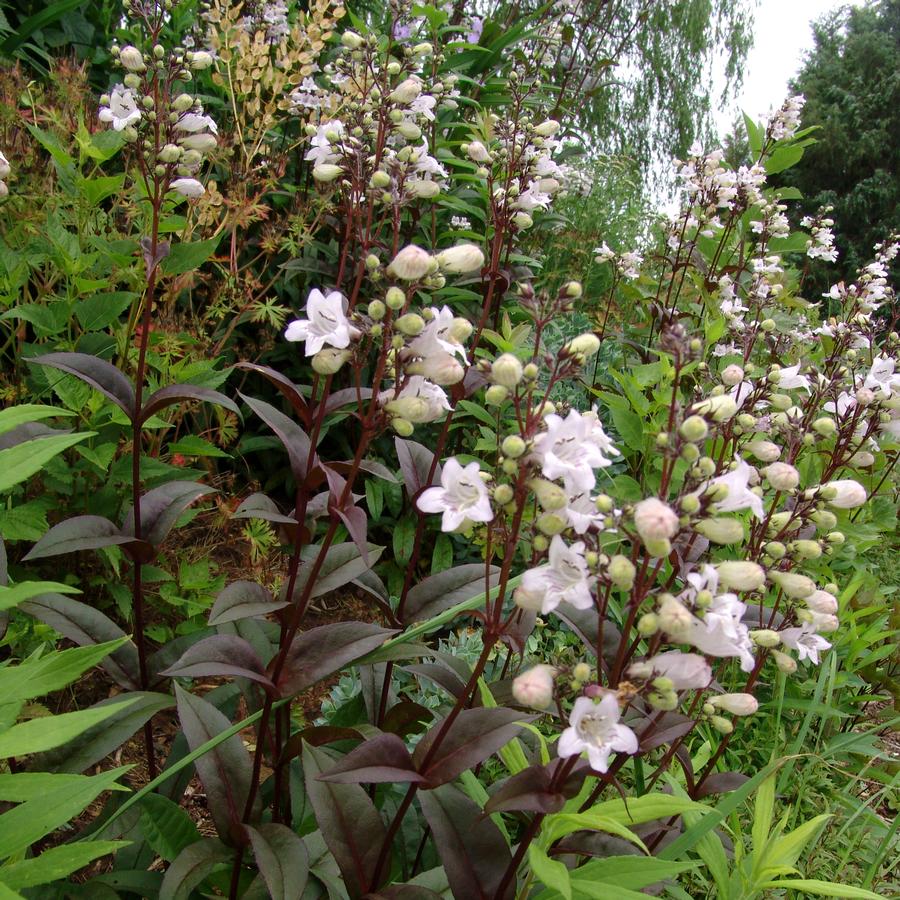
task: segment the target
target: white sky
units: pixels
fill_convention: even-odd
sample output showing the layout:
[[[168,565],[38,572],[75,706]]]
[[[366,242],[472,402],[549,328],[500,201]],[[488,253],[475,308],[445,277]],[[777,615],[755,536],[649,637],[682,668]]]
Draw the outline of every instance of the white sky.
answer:
[[[811,22],[841,5],[859,5],[862,0],[761,0],[756,11],[754,45],[748,54],[742,91],[734,106],[720,111],[715,118],[720,135],[728,132],[738,112],[744,110],[755,119],[781,103],[787,93],[787,82],[800,68],[804,54],[813,47]]]

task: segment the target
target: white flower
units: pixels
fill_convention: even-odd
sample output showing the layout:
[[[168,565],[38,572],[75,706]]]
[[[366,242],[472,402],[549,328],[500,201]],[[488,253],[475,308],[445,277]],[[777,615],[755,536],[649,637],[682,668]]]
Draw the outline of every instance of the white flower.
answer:
[[[760,519],[764,518],[764,513],[762,499],[749,489],[752,467],[736,455],[736,466],[726,474],[713,479],[708,484],[727,487],[727,493],[725,498],[713,504],[713,508],[718,512],[732,512],[750,508],[755,516]]]
[[[828,501],[831,506],[840,509],[851,509],[861,506],[866,502],[867,494],[865,487],[851,479],[834,480],[828,484],[828,495],[833,497]]]
[[[553,698],[554,682],[556,674],[556,669],[548,665],[537,665],[518,676],[513,680],[512,691],[513,697],[519,704],[539,709],[544,709],[548,707]]]
[[[596,771],[604,774],[608,769],[609,758],[613,752],[636,753],[638,749],[638,739],[631,729],[619,723],[620,712],[616,695],[608,692],[598,703],[587,697],[581,697],[576,700],[569,719],[570,725],[561,735],[557,747],[557,753],[560,758],[567,758],[587,751],[590,767]]]
[[[593,526],[602,527],[605,521],[604,515],[598,511],[596,505],[589,492],[583,491],[568,495],[567,504],[561,511],[575,532],[580,535],[585,533]]]
[[[563,478],[567,490],[572,493],[593,489],[595,482],[594,469],[609,466],[613,462],[604,455],[604,448],[608,453],[611,447],[595,415],[583,415],[573,408],[565,419],[555,414],[547,415],[544,420],[548,430],[540,435],[534,441],[534,455],[541,465],[544,477],[551,480]],[[601,443],[601,435],[606,447]]]
[[[857,400],[846,391],[842,391],[838,396],[836,401],[829,401],[825,403],[823,407],[824,411],[834,413],[841,419],[846,413],[856,405]]]
[[[751,672],[755,663],[753,648],[748,629],[741,621],[747,607],[733,594],[721,594],[714,598],[713,603],[705,610],[703,620],[695,617],[688,632],[677,636],[677,640],[683,640],[707,655],[718,657],[739,657],[742,671]]]
[[[707,687],[713,678],[710,664],[699,654],[683,653],[677,650],[662,653],[632,665],[628,671],[630,677],[649,679],[656,676],[668,677],[672,682],[675,690],[695,689]]]
[[[313,289],[309,295],[306,306],[307,320],[295,320],[288,325],[284,337],[289,341],[305,341],[305,354],[310,357],[327,345],[340,349],[348,347],[351,339],[351,327],[345,313],[345,299],[339,291],[332,291],[326,296],[317,289]]]
[[[776,382],[779,388],[783,389],[802,388],[810,393],[810,382],[808,377],[799,374],[800,363],[791,367],[783,368],[779,371]]]
[[[343,124],[337,120],[331,120],[320,125],[315,136],[310,141],[311,149],[306,152],[304,159],[312,161],[316,165],[335,162],[340,155],[332,150],[332,142],[338,140],[343,136],[344,130]]]
[[[120,84],[115,86],[109,96],[109,104],[101,109],[98,117],[100,121],[112,125],[115,131],[122,131],[127,127],[141,121],[141,112],[137,104],[137,99],[131,90]]]
[[[441,487],[431,487],[424,491],[416,501],[418,508],[425,513],[442,513],[441,531],[446,532],[454,531],[468,522],[489,522],[493,517],[489,494],[486,486],[479,474],[479,464],[473,461],[464,467],[452,456],[444,465],[441,476]]]
[[[727,693],[710,697],[708,702],[717,709],[721,709],[734,715],[743,716],[754,714],[758,709],[758,702],[753,695],[746,693]]]
[[[819,651],[829,649],[832,645],[809,628],[803,627],[795,627],[782,630],[779,634],[784,645],[797,651],[800,661],[808,659],[815,665],[819,665]]]
[[[404,418],[415,423],[425,423],[434,421],[451,409],[446,394],[440,387],[421,376],[411,376],[397,395],[392,388],[379,394],[379,402],[390,410],[394,409]]]
[[[177,178],[171,182],[170,188],[183,196],[195,199],[201,197],[205,192],[205,188],[203,184],[195,178]]]
[[[10,164],[4,154],[0,151],[0,179],[5,179],[10,174],[11,170]]]
[[[521,586],[527,593],[542,596],[541,611],[546,614],[556,608],[560,602],[566,602],[578,609],[585,609],[593,606],[593,598],[590,588],[591,581],[584,556],[584,544],[580,541],[568,547],[559,535],[555,535],[550,543],[548,564],[524,572]]]
[[[877,391],[881,390],[888,397],[900,390],[900,372],[895,372],[896,362],[893,358],[881,356],[874,360],[870,370],[864,381],[864,387]]]
[[[473,141],[469,143],[466,151],[469,158],[476,162],[483,163],[491,162],[491,156],[484,144],[478,141]]]

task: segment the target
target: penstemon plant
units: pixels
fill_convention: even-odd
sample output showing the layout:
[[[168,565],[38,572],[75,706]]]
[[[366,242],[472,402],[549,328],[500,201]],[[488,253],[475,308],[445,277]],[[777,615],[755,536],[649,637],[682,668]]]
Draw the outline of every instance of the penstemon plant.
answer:
[[[708,833],[760,784],[757,806],[772,821],[773,770],[736,771],[730,749],[769,697],[771,683],[821,663],[841,625],[847,546],[890,493],[899,437],[896,311],[887,273],[900,245],[889,236],[853,284],[837,284],[824,299],[802,296],[809,264],[835,255],[827,209],[792,233],[786,213],[793,194],[767,185],[813,138],[799,127],[803,98],[792,98],[763,124],[746,123],[754,162],[735,171],[697,146],[678,167],[683,207],[645,252],[596,248],[596,263],[610,268],[609,297],[587,297],[580,280],[542,274],[531,235],[579,177],[563,160],[568,83],[551,93],[542,81],[572,13],[543,9],[520,26],[526,63],[482,62],[480,19],[392,1],[384,35],[354,15],[326,54],[322,36],[346,11],[321,2],[312,16],[293,20],[282,3],[212,4],[194,26],[195,51],[169,40],[173,3],[131,0],[126,20],[133,42],[112,51],[123,78],[101,97],[99,121],[122,135],[144,277],[119,365],[79,352],[55,352],[30,360],[85,381],[126,416],[132,507],[120,521],[84,514],[50,527],[24,560],[117,546],[130,563],[132,634],[58,584],[24,598],[20,607],[81,644],[102,644],[95,661],[124,689],[116,736],[142,728],[147,780],[127,801],[107,805],[92,836],[131,842],[92,884],[150,896],[468,898],[628,896],[706,864],[718,888],[730,882]],[[225,171],[215,122],[191,84],[206,71],[227,98],[243,142],[228,176],[241,211],[257,184],[261,196],[288,171],[286,162],[259,176],[264,153],[295,154],[284,231],[323,255],[274,354],[287,362],[235,361],[242,407],[264,424],[287,459],[289,497],[250,488],[229,509],[284,550],[278,578],[235,580],[218,593],[205,627],[154,650],[148,636],[147,570],[188,507],[213,488],[180,478],[146,490],[147,433],[168,407],[198,400],[241,414],[226,394],[195,384],[154,385],[148,361],[156,302],[211,253],[229,227],[228,277],[248,278],[241,245],[252,218],[240,215],[207,240],[190,241],[189,216],[206,222],[219,189],[202,178]],[[809,879],[783,879],[822,820],[765,843],[754,827],[754,854],[780,846],[785,867],[734,867],[753,889],[792,888],[834,896],[877,896]],[[180,804],[195,770],[216,836],[203,836]],[[309,725],[309,698],[337,682],[360,690]],[[323,620],[319,600],[338,591],[363,598],[353,620]],[[451,653],[441,634],[467,622],[472,660]],[[396,499],[389,549],[373,540],[388,493]],[[622,283],[640,300],[625,326],[611,314]],[[98,762],[99,739],[90,755],[61,752],[60,772]],[[576,311],[593,313],[596,327],[579,335],[564,328]],[[159,714],[175,706],[177,737],[162,733]],[[247,306],[216,338],[217,352],[233,338]],[[539,620],[566,640],[533,641]],[[320,53],[323,65],[289,51],[292,42]],[[85,844],[84,861],[121,845]],[[269,234],[254,261],[274,255]],[[419,703],[424,685],[441,699]],[[704,798],[734,792],[715,808]]]

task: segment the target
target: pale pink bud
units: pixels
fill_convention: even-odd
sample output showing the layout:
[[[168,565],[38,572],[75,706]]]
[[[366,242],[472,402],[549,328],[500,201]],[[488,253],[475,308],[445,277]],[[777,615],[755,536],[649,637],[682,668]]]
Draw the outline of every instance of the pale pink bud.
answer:
[[[779,491],[790,491],[797,487],[799,483],[799,472],[795,467],[787,463],[779,462],[774,462],[766,467],[763,472],[767,480],[772,487]]]
[[[544,709],[549,706],[553,698],[556,669],[548,665],[538,665],[515,678],[512,687],[512,694],[517,703],[537,709]]]
[[[634,522],[636,530],[643,541],[652,541],[672,538],[678,530],[679,524],[678,516],[667,504],[655,497],[650,497],[637,504],[634,510]]]
[[[824,614],[835,614],[838,609],[838,602],[834,595],[826,591],[820,590],[815,590],[805,601],[810,610],[817,613]]]
[[[135,72],[141,72],[146,68],[141,50],[129,44],[121,50],[119,54],[119,59],[123,66],[130,71]]]
[[[772,442],[764,440],[758,440],[747,443],[744,448],[758,460],[762,462],[773,462],[779,458],[781,451],[779,447]]]
[[[710,697],[708,702],[714,707],[725,711],[733,715],[742,716],[750,715],[756,712],[758,708],[758,702],[755,697],[747,693],[732,693],[728,694],[723,694]]]
[[[740,365],[733,364],[728,366],[722,371],[721,376],[722,382],[728,386],[734,386],[740,383],[744,377],[744,370]]]
[[[420,247],[410,244],[400,251],[388,267],[388,273],[404,281],[417,281],[425,277],[432,269],[434,262],[433,257]]]
[[[831,481],[827,486],[830,506],[841,509],[851,509],[863,505],[867,499],[866,489],[859,483],[851,479]]]

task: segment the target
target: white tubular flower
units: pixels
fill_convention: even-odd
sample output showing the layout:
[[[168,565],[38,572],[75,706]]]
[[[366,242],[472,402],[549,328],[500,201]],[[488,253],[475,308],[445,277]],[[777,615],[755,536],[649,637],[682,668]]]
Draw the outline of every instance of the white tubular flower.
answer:
[[[388,99],[395,103],[403,105],[407,105],[411,103],[418,97],[422,90],[422,82],[420,78],[416,76],[410,76],[402,82],[389,94]]]
[[[289,341],[305,341],[305,355],[312,356],[326,345],[340,349],[348,348],[351,338],[351,327],[345,313],[345,299],[339,291],[331,291],[327,296],[317,289],[313,289],[309,295],[306,306],[307,320],[296,320],[290,323],[285,332],[285,339]]]
[[[734,512],[749,508],[758,519],[764,518],[763,499],[751,491],[749,485],[752,470],[748,463],[736,456],[736,466],[726,474],[710,480],[709,485],[717,486],[722,485],[728,490],[725,498],[713,504],[713,508],[718,512]]]
[[[544,420],[548,428],[534,440],[534,456],[541,464],[544,477],[551,480],[563,478],[567,491],[573,493],[592,490],[596,479],[593,470],[611,465],[613,461],[603,454],[611,449],[595,415],[583,415],[573,408],[565,419],[555,414],[547,415]],[[606,443],[605,449],[599,439],[601,435]]]
[[[9,163],[7,159],[4,154],[0,151],[0,179],[6,179],[11,172],[11,168]]]
[[[584,491],[567,495],[567,503],[561,512],[575,532],[580,535],[584,534],[593,526],[602,527],[605,521],[605,516],[597,510],[596,505],[589,492]]]
[[[809,659],[815,665],[819,665],[819,652],[831,648],[831,644],[812,630],[806,627],[793,627],[779,632],[783,644],[788,647],[797,651],[799,660]]]
[[[188,133],[198,133],[204,131],[208,131],[214,135],[218,134],[218,128],[216,123],[210,116],[196,113],[190,113],[181,116],[174,126],[176,130],[182,131]]]
[[[535,666],[514,679],[512,687],[512,693],[515,700],[522,705],[538,709],[546,709],[553,700],[554,682],[557,671],[554,667],[544,664]]]
[[[132,91],[119,84],[114,86],[109,96],[109,104],[100,109],[98,117],[101,122],[112,125],[114,131],[123,131],[126,127],[137,124],[141,118],[141,112],[138,106],[136,97]]]
[[[426,423],[434,421],[451,409],[446,393],[440,387],[421,376],[411,376],[399,394],[395,395],[393,389],[382,392],[379,396],[379,400],[390,412],[395,407],[403,418],[415,423]],[[416,401],[422,401],[418,405],[417,410],[410,415],[410,408],[402,408],[398,405],[411,400]]]
[[[737,716],[745,716],[755,714],[758,709],[758,701],[753,695],[746,693],[727,693],[709,697],[708,701],[712,706]]]
[[[671,538],[677,533],[679,526],[679,520],[677,515],[667,504],[655,497],[650,497],[638,503],[634,510],[634,519],[635,527],[639,535],[644,542]]]
[[[672,680],[674,690],[698,689],[707,687],[712,679],[712,671],[708,662],[699,654],[685,653],[676,650],[662,653],[633,665],[628,670],[630,677],[641,677],[648,680],[655,676],[661,676]]]
[[[567,602],[577,609],[587,609],[593,605],[593,598],[590,587],[591,581],[584,556],[584,544],[580,541],[568,547],[559,535],[554,535],[550,544],[548,564],[524,572],[521,586],[527,594],[542,596],[541,611],[546,614],[552,611],[562,602]]]
[[[472,244],[461,244],[440,252],[436,257],[441,270],[449,274],[461,274],[480,270],[484,264],[484,255],[480,248]]]
[[[597,703],[586,697],[581,697],[576,700],[569,720],[570,726],[564,730],[557,744],[557,753],[560,758],[567,758],[587,752],[591,768],[600,773],[607,773],[610,755],[614,752],[633,754],[638,751],[638,738],[632,730],[619,722],[621,713],[615,693],[608,693]]]
[[[178,144],[182,147],[188,150],[194,150],[200,153],[207,153],[217,146],[217,138],[212,134],[203,132],[199,133],[187,134],[186,136],[178,138]]]
[[[781,449],[777,445],[772,442],[764,440],[752,441],[745,445],[745,449],[754,457],[759,461],[770,463],[776,461],[779,457],[781,453]]]
[[[469,143],[466,151],[469,158],[474,161],[480,163],[487,163],[491,161],[491,156],[484,144],[478,141],[473,141]]]
[[[900,372],[896,372],[896,359],[884,356],[880,356],[874,360],[870,370],[865,379],[863,386],[873,391],[881,391],[888,397],[895,393],[900,392]]]
[[[486,485],[479,475],[480,470],[477,462],[471,462],[463,468],[456,459],[451,457],[444,465],[441,476],[441,486],[428,488],[418,497],[416,504],[421,511],[428,513],[442,513],[441,531],[446,532],[455,531],[467,523],[478,522],[490,522],[494,515],[491,507],[489,494]]]
[[[417,281],[425,277],[431,271],[435,261],[432,256],[420,247],[411,244],[400,250],[388,267],[388,273],[399,279],[407,281]]]
[[[173,180],[170,185],[170,189],[175,191],[181,195],[193,199],[201,197],[205,192],[205,187],[201,182],[193,178],[184,177]]]
[[[834,615],[838,610],[838,601],[834,595],[824,590],[816,590],[812,594],[805,598],[805,603],[810,610],[816,613]]]
[[[828,490],[827,496],[832,497],[827,501],[832,507],[840,509],[852,509],[863,505],[867,499],[866,489],[856,481],[851,479],[831,481],[827,486]]]
[[[811,389],[809,378],[799,374],[800,362],[793,366],[780,369],[776,383],[780,389],[786,389],[801,388],[805,390],[809,393]]]

